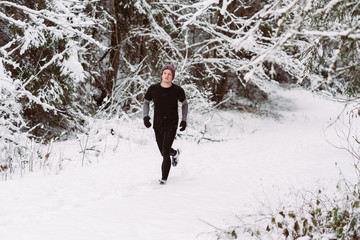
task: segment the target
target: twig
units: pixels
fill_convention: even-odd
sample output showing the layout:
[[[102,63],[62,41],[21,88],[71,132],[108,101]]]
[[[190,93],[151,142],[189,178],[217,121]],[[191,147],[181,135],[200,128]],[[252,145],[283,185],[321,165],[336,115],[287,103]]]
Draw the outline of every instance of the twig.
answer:
[[[221,231],[221,229],[207,222],[206,221],[199,218],[198,220],[210,226],[219,231]]]
[[[86,140],[84,147],[82,145],[80,139],[79,142],[80,146],[82,150],[83,155],[82,156],[82,166],[84,166],[84,160],[87,149],[88,151],[87,147],[89,136],[88,134]]]

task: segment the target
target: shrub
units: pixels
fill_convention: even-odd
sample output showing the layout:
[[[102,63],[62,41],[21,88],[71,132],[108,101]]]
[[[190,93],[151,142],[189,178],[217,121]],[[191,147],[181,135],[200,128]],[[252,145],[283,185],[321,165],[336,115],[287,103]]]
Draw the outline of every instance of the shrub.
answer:
[[[282,205],[276,211],[269,209],[268,212],[253,216],[254,223],[252,224],[240,217],[242,223],[238,226],[223,230],[217,231],[217,239],[241,239],[241,234],[250,235],[252,238],[264,240],[271,239],[297,239],[306,240],[310,239],[333,240],[339,239],[346,240],[355,240],[360,238],[360,189],[358,184],[352,186],[343,179],[337,186],[337,190],[333,198],[321,190],[315,192],[307,192],[303,194],[300,205],[296,205],[293,201]]]

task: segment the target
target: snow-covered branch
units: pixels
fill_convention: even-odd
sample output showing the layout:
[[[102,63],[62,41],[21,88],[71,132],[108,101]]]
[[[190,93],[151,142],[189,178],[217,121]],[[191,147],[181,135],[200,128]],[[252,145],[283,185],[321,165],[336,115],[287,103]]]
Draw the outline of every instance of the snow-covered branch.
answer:
[[[44,21],[39,21],[38,18],[49,21],[51,23],[55,24],[59,28],[66,32],[74,34],[94,44],[98,47],[104,51],[108,48],[83,31],[78,29],[84,27],[88,28],[97,26],[98,24],[93,21],[92,19],[88,18],[83,15],[78,16],[74,14],[69,11],[62,13],[58,13],[47,10],[41,10],[37,11],[21,5],[14,3],[6,1],[0,1],[0,5],[16,8],[29,16],[33,23],[42,26],[40,27],[46,29],[49,27],[42,22]],[[3,14],[0,14],[0,17],[14,24],[19,27],[26,29],[27,25],[24,21],[16,20]],[[74,2],[79,3],[83,4],[83,2]]]
[[[339,32],[335,31],[319,31],[307,30],[303,30],[300,32],[296,32],[296,34],[301,35],[308,35],[324,37],[332,38],[337,37],[345,37],[349,39],[356,40],[360,40],[360,31],[355,28],[351,29],[350,29]]]
[[[150,10],[151,8],[145,0],[141,0],[141,4],[136,5],[136,6],[140,12],[146,15],[147,15],[148,19],[150,22],[153,31],[155,32],[158,39],[163,39],[162,42],[164,42],[168,44],[170,48],[177,56],[178,57],[182,58],[182,54],[175,45],[172,39],[166,31],[161,27],[159,25],[154,18]],[[142,33],[138,31],[139,32],[135,33],[141,36],[143,34]],[[143,35],[146,36],[146,33]]]

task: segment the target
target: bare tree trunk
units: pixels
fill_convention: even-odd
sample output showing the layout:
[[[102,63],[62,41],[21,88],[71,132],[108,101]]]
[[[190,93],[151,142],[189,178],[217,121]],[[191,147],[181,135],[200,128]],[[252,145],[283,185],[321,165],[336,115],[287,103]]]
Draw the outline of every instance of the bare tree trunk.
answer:
[[[121,25],[125,23],[121,23],[120,5],[120,1],[122,0],[112,0],[112,5],[111,7],[112,11],[112,15],[116,21],[111,24],[110,28],[111,26],[110,33],[111,31],[110,40],[109,65],[109,68],[107,69],[105,89],[109,96],[110,95],[111,95],[114,86],[116,82],[118,70],[119,68],[120,47],[121,39]]]
[[[220,71],[219,67],[215,66],[215,75],[220,77],[218,79],[214,79],[213,82],[213,90],[212,88],[213,94],[213,100],[217,102],[217,103],[221,102],[223,98],[227,91],[228,79],[226,71],[225,73],[224,73]],[[217,10],[214,15],[211,19],[211,23],[216,25],[220,27],[222,26],[224,19],[223,15],[219,13],[221,12],[219,11],[221,10]],[[211,57],[215,59],[218,57],[217,54],[217,50],[216,46],[213,46],[214,50],[212,51],[212,55]],[[222,9],[221,8],[223,4],[223,0],[219,0],[219,9]]]

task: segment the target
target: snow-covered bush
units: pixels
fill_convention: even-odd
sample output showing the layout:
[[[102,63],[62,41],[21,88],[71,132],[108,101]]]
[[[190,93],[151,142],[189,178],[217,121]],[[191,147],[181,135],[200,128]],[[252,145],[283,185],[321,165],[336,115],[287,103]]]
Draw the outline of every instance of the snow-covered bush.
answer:
[[[281,203],[279,207],[275,209],[265,208],[261,209],[259,214],[255,214],[251,216],[237,216],[238,225],[224,229],[220,229],[214,233],[218,240],[233,239],[242,239],[242,237],[254,239],[268,240],[295,239],[308,240],[312,239],[317,240],[333,240],[337,239],[348,240],[360,239],[360,191],[359,184],[351,185],[343,179],[337,186],[337,191],[334,195],[330,195],[321,189],[316,192],[302,192],[298,194],[292,199],[285,203]]]
[[[284,205],[272,215],[271,220],[267,225],[266,230],[259,231],[260,233],[258,237],[269,235],[278,239],[297,239],[301,237],[304,239],[358,239],[360,236],[360,190],[358,184],[351,187],[345,182],[342,186],[338,185],[338,190],[337,195],[333,198],[319,190],[317,194],[308,194],[308,199],[304,198],[303,204],[299,206],[289,205]]]
[[[3,64],[4,59],[0,58],[0,138],[1,142],[0,149],[0,175],[2,180],[6,180],[11,178],[15,175],[23,175],[25,172],[32,171],[35,163],[39,156],[39,150],[43,146],[40,144],[35,142],[30,136],[29,132],[31,131],[26,124],[22,116],[22,107],[17,100],[19,81],[12,81],[8,72],[4,69]]]

